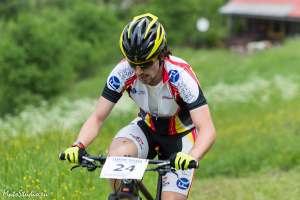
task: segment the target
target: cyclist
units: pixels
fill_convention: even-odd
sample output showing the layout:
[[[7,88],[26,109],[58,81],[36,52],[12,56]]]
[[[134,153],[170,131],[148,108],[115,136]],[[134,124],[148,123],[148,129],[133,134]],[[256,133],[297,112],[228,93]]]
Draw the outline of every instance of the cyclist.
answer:
[[[187,198],[190,188],[194,170],[186,170],[190,162],[194,160],[199,161],[210,148],[215,140],[215,131],[206,100],[203,94],[196,76],[189,64],[181,58],[173,56],[167,46],[166,33],[158,18],[152,14],[146,13],[135,17],[126,25],[121,34],[119,43],[124,59],[118,63],[107,78],[107,82],[99,99],[95,110],[83,125],[76,141],[71,147],[65,150],[66,158],[72,163],[80,162],[81,156],[86,154],[85,148],[94,140],[107,117],[124,92],[126,91],[140,109],[138,117],[118,132],[111,143],[109,150],[109,156],[130,156],[144,158],[153,158],[158,154],[160,159],[171,159],[173,164],[177,171],[178,176],[170,172],[163,176],[162,199],[175,199],[182,200]]]

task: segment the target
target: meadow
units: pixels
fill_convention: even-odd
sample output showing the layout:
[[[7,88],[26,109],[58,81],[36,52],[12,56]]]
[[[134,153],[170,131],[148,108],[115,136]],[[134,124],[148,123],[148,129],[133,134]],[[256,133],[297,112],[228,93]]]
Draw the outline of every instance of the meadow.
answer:
[[[300,195],[300,56],[300,39],[290,39],[282,45],[265,51],[242,55],[230,52],[223,49],[199,50],[175,48],[173,54],[182,57],[191,64],[200,80],[202,88],[208,100],[217,131],[217,141],[213,148],[200,163],[200,167],[197,171],[189,199],[238,200],[297,200]],[[46,193],[48,197],[39,197],[49,199],[104,199],[110,190],[107,181],[98,178],[100,173],[98,171],[91,173],[81,169],[70,172],[70,165],[58,160],[58,153],[62,151],[73,142],[82,123],[93,110],[106,78],[113,66],[108,66],[99,70],[98,75],[80,82],[71,90],[53,102],[45,102],[39,107],[28,107],[18,115],[0,119],[1,142],[0,149],[0,199],[9,199],[3,191],[33,191]],[[118,130],[136,116],[137,110],[125,94],[118,106],[114,109],[112,114],[105,123],[100,135],[88,148],[88,152],[92,154],[106,153],[111,139]],[[146,184],[155,189],[155,181],[150,173],[145,176]]]

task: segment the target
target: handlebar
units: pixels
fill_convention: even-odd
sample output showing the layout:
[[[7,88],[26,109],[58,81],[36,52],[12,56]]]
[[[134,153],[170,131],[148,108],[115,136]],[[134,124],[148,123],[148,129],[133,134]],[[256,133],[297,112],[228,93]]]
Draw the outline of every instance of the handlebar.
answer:
[[[101,156],[103,155],[97,156],[92,156],[88,155],[86,156],[82,156],[82,161],[79,165],[79,166],[86,167],[89,169],[89,167],[94,166],[93,169],[99,167],[99,168],[103,166],[106,160],[106,156]],[[151,169],[149,169],[149,171],[156,170],[160,168],[164,168],[168,167],[171,168],[171,164],[170,160],[148,160],[148,163],[151,164],[157,165],[157,168]],[[198,165],[196,161],[194,160],[190,162],[188,166],[189,169],[198,168]],[[62,160],[66,160],[65,153],[63,152],[59,154],[59,159]],[[97,162],[101,163],[100,164],[100,165],[96,163]]]
[[[86,155],[88,156],[83,156],[83,160],[89,161],[91,161],[89,162],[98,161],[102,164],[104,164],[106,159],[106,157],[101,155],[99,156],[94,156]],[[59,154],[59,160],[66,160],[65,153],[63,152]]]

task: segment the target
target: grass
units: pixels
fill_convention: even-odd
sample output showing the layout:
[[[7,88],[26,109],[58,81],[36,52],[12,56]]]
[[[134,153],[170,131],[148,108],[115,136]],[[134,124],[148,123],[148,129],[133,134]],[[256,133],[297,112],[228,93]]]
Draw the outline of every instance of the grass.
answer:
[[[19,140],[12,140],[6,144],[5,149],[9,149],[9,152],[5,151],[3,145],[1,148],[1,157],[5,159],[1,165],[3,168],[0,173],[1,178],[0,183],[1,188],[10,191],[17,191],[21,189],[25,191],[42,191],[48,194],[49,199],[105,199],[106,194],[110,191],[106,181],[98,178],[99,172],[90,173],[84,170],[69,171],[70,166],[57,160],[57,152],[60,152],[69,142],[71,137],[75,137],[75,134],[67,133],[51,133],[51,132],[37,138],[19,137]],[[277,167],[255,173],[251,171],[241,174],[236,177],[216,172],[217,176],[203,178],[200,176],[196,176],[191,194],[191,199],[244,199],[265,199],[290,199],[288,200],[296,199],[299,195],[299,183],[300,175],[299,166],[295,165],[293,169],[277,169]],[[105,152],[110,136],[105,129],[105,134],[102,135],[101,139],[97,139],[88,150],[93,153]],[[152,174],[148,174],[146,178],[148,186],[154,190],[155,186],[155,181]],[[236,162],[241,159],[242,155],[246,156],[246,153],[242,152],[236,157],[230,158]],[[229,163],[224,163],[215,168],[235,167]],[[242,167],[247,167],[247,162],[236,166],[239,172]],[[203,165],[199,170],[199,174],[207,173]],[[223,157],[229,157],[229,153],[222,153]],[[236,148],[234,153],[238,154],[240,148]],[[260,158],[252,158],[253,160],[260,161]],[[215,149],[222,150],[217,145]],[[254,151],[256,155],[260,152]],[[274,157],[269,158],[274,160]]]
[[[276,199],[285,200],[297,200],[300,195],[300,173],[299,168],[297,169],[285,172],[274,170],[268,172],[252,174],[248,176],[236,178],[225,177],[221,177],[206,179],[203,180],[199,179],[195,180],[191,193],[191,200],[205,200],[209,199],[218,200],[272,200]]]
[[[190,199],[212,199],[273,200],[286,199],[291,200],[299,198],[300,132],[300,57],[295,50],[300,48],[300,39],[287,41],[283,47],[278,47],[251,55],[238,55],[222,50],[206,50],[176,49],[174,54],[180,55],[190,62],[201,79],[202,89],[208,94],[208,99],[218,135],[216,143],[213,148],[201,162],[194,181]],[[79,101],[84,98],[88,98],[88,102],[93,102],[99,95],[105,82],[105,78],[111,70],[112,66],[100,70],[99,76],[85,80],[75,85],[73,89],[66,93],[63,97],[68,99],[69,103],[58,101],[50,105],[32,110],[14,118],[0,120],[1,138],[0,153],[0,199],[6,199],[2,192],[3,190],[16,191],[20,190],[46,192],[48,195],[47,199],[104,199],[110,190],[106,181],[98,178],[99,172],[89,173],[84,170],[69,171],[69,164],[58,161],[57,155],[74,141],[80,126],[84,120],[80,116],[85,111],[90,113],[93,105]],[[106,153],[111,139],[119,129],[136,116],[135,110],[122,110],[116,109],[114,114],[107,119],[99,137],[89,146],[88,150],[91,154]],[[60,121],[67,121],[75,117],[79,119],[71,127],[63,129]],[[153,190],[156,184],[152,174],[148,174],[145,180]],[[13,137],[1,137],[9,134],[11,129],[18,133]],[[26,127],[36,127],[40,134],[32,134],[33,130]],[[40,129],[41,124],[52,124]],[[125,101],[124,105],[129,104]]]
[[[253,172],[262,171],[266,171],[270,169],[277,168],[284,170],[288,170],[300,164],[300,149],[298,148],[300,140],[300,111],[299,107],[300,97],[286,103],[282,102],[275,102],[270,105],[262,105],[260,106],[236,104],[230,107],[213,111],[218,134],[218,139],[214,147],[207,157],[203,160],[202,175],[208,177],[221,175],[237,177]],[[235,116],[231,116],[233,112]]]

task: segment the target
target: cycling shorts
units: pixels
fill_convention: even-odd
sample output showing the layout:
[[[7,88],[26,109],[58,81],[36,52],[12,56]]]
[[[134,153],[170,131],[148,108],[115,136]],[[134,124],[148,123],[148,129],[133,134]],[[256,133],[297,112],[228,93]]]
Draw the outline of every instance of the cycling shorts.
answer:
[[[131,140],[136,146],[138,150],[138,157],[146,159],[153,159],[157,154],[159,159],[169,159],[170,155],[176,152],[183,152],[188,153],[193,146],[195,141],[196,135],[195,129],[185,134],[173,135],[172,136],[166,135],[159,135],[152,131],[142,119],[138,117],[129,124],[120,130],[114,138],[127,138]],[[194,173],[194,169],[188,170],[177,170],[176,174],[169,172],[164,176],[162,178],[162,192],[167,191],[176,192],[188,196]]]

